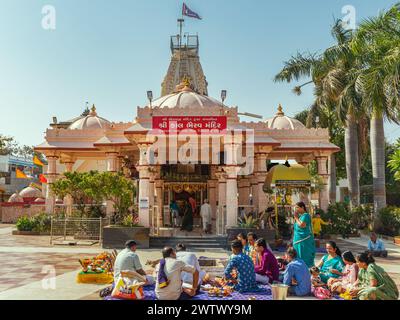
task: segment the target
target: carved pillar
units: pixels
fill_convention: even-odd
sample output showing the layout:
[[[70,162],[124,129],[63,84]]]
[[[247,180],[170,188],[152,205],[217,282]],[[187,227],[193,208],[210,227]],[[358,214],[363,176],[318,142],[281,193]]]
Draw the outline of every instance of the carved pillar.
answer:
[[[217,202],[217,181],[215,180],[208,180],[208,197],[209,203],[211,207],[212,214],[212,218],[215,219],[216,218]]]
[[[323,181],[323,186],[319,193],[319,204],[321,209],[325,211],[328,208],[329,204],[329,193],[328,186],[329,174],[327,168],[327,160],[328,158],[324,156],[320,156],[322,157],[316,157],[318,172],[318,173],[321,177]]]
[[[64,202],[66,206],[66,213],[69,217],[70,216],[72,215],[73,199],[71,195],[67,195],[64,199]],[[65,172],[72,172],[74,163],[73,161],[66,161],[64,162],[65,168]]]
[[[237,226],[238,214],[238,192],[237,177],[240,167],[236,166],[225,166],[224,169],[227,175],[226,180],[226,197],[227,227],[233,227]]]
[[[46,202],[45,200],[46,211],[47,213],[52,214],[54,213],[55,203],[55,196],[52,190],[51,189],[51,185],[56,181],[57,175],[57,163],[58,157],[56,156],[47,156],[48,165],[47,170],[46,177],[47,181]]]
[[[118,171],[118,153],[116,152],[107,152],[106,155],[107,167],[107,171],[110,172],[114,172]]]
[[[310,196],[309,194],[304,192],[300,192],[299,195],[299,200],[303,202],[309,207],[309,206],[311,202]],[[303,158],[300,158],[296,159],[296,162],[301,165],[305,167],[309,167],[308,166],[311,160]]]
[[[158,211],[157,222],[158,220],[158,227],[162,227],[166,224],[170,224],[170,221],[163,221],[163,181],[159,179],[158,179],[154,182],[156,198],[155,205],[159,208]]]
[[[265,182],[265,180],[267,173],[267,165],[266,167],[267,154],[265,153],[259,153],[255,155],[256,175],[256,180],[257,184],[256,188],[257,198],[257,203],[258,213],[263,212],[264,212],[267,207],[268,203],[268,201],[267,194],[263,191],[263,187]]]
[[[139,222],[142,226],[149,227],[151,223],[150,218],[150,173],[147,159],[148,144],[139,144],[138,146],[140,151],[139,166],[136,167],[139,172],[139,190],[138,194],[139,208]],[[154,189],[153,192],[154,195]]]

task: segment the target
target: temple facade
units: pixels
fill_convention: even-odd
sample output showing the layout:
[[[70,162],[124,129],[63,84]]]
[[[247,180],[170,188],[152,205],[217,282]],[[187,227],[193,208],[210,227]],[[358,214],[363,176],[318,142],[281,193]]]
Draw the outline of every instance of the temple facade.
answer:
[[[100,116],[101,112],[94,105],[90,111],[68,121],[53,122],[45,132],[45,141],[34,149],[46,155],[48,162],[46,174],[49,185],[68,171],[85,171],[94,170],[115,172],[120,171],[137,183],[137,197],[140,225],[153,227],[168,224],[169,205],[171,200],[184,200],[190,195],[194,197],[198,207],[207,198],[212,208],[213,218],[225,227],[237,226],[238,206],[261,213],[272,201],[263,189],[269,161],[291,159],[304,166],[316,159],[323,186],[319,194],[319,206],[324,209],[328,206],[328,180],[327,159],[333,153],[340,149],[330,142],[327,129],[317,128],[308,129],[298,120],[288,117],[281,106],[271,108],[272,116],[262,121],[254,122],[242,121],[238,106],[225,106],[223,102],[208,96],[207,83],[199,60],[197,36],[192,36],[185,45],[176,45],[174,37],[171,41],[172,58],[161,88],[161,97],[150,101],[142,107],[137,107],[135,120],[126,122],[112,122]],[[56,200],[49,187],[46,194],[46,210],[53,213]],[[72,206],[71,199],[65,199],[66,205]],[[108,210],[112,212],[112,204],[108,203]]]

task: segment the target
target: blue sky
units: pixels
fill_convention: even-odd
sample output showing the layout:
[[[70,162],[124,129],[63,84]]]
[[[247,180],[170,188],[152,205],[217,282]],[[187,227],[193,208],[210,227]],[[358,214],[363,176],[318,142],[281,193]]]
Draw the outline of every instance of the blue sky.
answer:
[[[176,20],[180,14],[182,1],[172,0],[45,0],[0,0],[0,133],[13,136],[22,144],[34,145],[42,142],[44,133],[54,115],[60,120],[65,120],[81,114],[86,102],[95,103],[99,114],[112,121],[129,121],[134,119],[137,106],[146,104],[146,90],[153,90],[155,96],[159,96],[161,82],[167,70],[170,57],[169,36],[178,32]],[[396,0],[331,0],[327,1],[315,0],[186,0],[187,5],[202,16],[204,20],[187,19],[185,27],[186,31],[199,34],[201,62],[209,84],[209,95],[219,98],[221,88],[228,90],[227,104],[236,105],[243,111],[255,113],[268,117],[274,115],[278,104],[282,103],[285,113],[291,116],[309,106],[313,99],[311,87],[305,90],[301,97],[292,94],[293,84],[274,83],[273,78],[282,66],[282,62],[297,52],[320,51],[333,43],[329,32],[334,19],[342,17],[342,7],[346,5],[355,6],[357,22],[393,4]],[[44,30],[41,25],[42,15],[41,10],[44,5],[53,5],[56,10],[56,30]],[[386,133],[390,142],[400,136],[400,126],[386,124]]]

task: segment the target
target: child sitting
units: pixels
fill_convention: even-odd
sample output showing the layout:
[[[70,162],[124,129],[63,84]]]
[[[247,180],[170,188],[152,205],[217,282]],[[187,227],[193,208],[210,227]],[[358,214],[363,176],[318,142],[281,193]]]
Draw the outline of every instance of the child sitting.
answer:
[[[331,295],[330,291],[326,288],[326,284],[323,283],[320,277],[320,271],[318,267],[315,266],[310,268],[311,280],[311,291],[317,299],[330,299]]]

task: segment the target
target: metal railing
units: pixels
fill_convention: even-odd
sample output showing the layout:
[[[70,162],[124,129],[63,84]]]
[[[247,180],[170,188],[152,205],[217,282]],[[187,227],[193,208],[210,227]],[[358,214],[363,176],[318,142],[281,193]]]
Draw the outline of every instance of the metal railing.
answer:
[[[103,234],[102,230],[104,226],[110,225],[110,218],[81,218],[69,217],[61,218],[52,216],[51,221],[50,244],[87,244],[91,245],[102,242]]]

